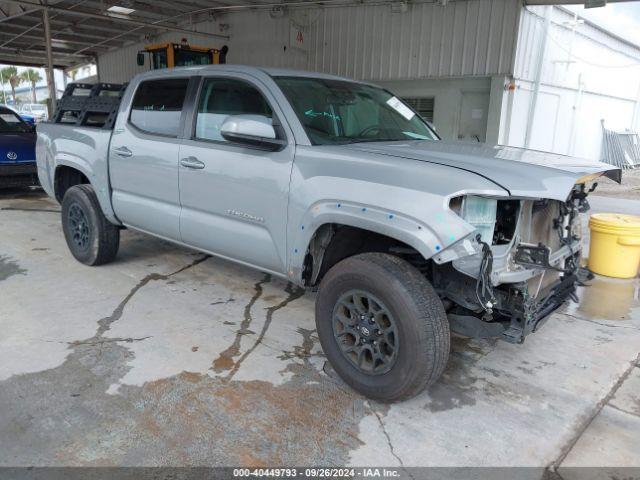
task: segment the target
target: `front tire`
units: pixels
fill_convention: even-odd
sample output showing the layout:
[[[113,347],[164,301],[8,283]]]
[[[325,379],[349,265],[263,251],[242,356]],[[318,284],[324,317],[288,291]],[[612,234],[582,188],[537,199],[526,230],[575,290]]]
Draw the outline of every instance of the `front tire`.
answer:
[[[101,210],[97,197],[91,185],[83,184],[71,187],[67,190],[62,201],[62,209],[61,213],[63,230],[68,247],[74,257],[80,262],[86,265],[95,266],[111,262],[116,256],[119,246],[120,232],[119,228],[108,221]]]
[[[417,269],[401,258],[383,253],[366,253],[347,258],[331,268],[321,282],[316,303],[316,322],[318,335],[325,354],[339,376],[355,390],[370,398],[388,402],[400,401],[413,397],[435,382],[441,375],[448,360],[450,345],[449,325],[442,302],[429,282]]]

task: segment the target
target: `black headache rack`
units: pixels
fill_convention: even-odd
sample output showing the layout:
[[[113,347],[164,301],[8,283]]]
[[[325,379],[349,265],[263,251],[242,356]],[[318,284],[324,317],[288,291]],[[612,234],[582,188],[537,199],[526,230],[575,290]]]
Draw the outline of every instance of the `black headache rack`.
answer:
[[[114,125],[121,101],[127,84],[103,83],[94,84],[82,83],[69,83],[66,88],[61,98],[58,102],[53,118],[54,123],[82,126],[87,126],[105,129],[112,129]]]

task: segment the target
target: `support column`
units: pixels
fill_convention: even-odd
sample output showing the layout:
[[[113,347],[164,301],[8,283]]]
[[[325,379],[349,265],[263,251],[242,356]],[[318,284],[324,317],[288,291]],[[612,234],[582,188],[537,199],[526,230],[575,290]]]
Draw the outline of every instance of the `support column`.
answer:
[[[536,61],[534,87],[528,111],[524,145],[525,149],[530,147],[533,125],[538,104],[538,99],[546,50],[547,42],[551,20],[553,6],[549,5],[545,7],[544,20],[538,54]]]
[[[51,39],[51,34],[49,18],[49,13],[46,7],[42,11],[45,40],[47,62],[46,71],[47,83],[49,90],[50,102],[52,111],[51,115],[56,108],[56,92],[55,79],[53,67],[53,57]],[[45,1],[45,7],[48,4]]]

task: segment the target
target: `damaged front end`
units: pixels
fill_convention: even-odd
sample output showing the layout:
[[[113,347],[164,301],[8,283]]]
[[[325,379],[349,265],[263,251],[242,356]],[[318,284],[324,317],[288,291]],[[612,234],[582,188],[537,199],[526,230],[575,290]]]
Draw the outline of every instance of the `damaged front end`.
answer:
[[[588,191],[584,184],[578,184],[572,190],[566,201],[543,199],[494,199],[475,196],[456,197],[451,200],[450,208],[464,219],[476,227],[475,240],[478,253],[457,258],[452,261],[433,265],[432,282],[443,299],[452,331],[467,336],[479,338],[500,338],[512,343],[522,343],[527,335],[537,330],[551,314],[568,299],[576,299],[575,287],[591,275],[580,268],[581,248],[581,214],[589,209],[586,197],[595,187]]]

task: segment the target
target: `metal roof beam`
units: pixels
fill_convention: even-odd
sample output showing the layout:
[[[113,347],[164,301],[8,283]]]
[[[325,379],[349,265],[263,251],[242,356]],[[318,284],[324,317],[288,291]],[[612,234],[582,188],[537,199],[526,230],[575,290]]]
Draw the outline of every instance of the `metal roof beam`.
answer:
[[[23,53],[17,54],[13,52],[5,51],[0,51],[0,63],[8,63],[14,65],[36,65],[45,68],[47,63],[47,56],[45,51],[33,53]],[[76,57],[67,57],[63,58],[56,58],[55,61],[54,68],[61,68],[60,65],[72,65],[77,63],[80,59]]]
[[[0,63],[22,66],[35,67],[42,68],[46,67],[46,59],[44,56],[20,55],[0,53]],[[76,64],[78,62],[68,61],[61,61],[57,60],[54,64],[54,68],[61,69],[67,68]]]
[[[46,50],[34,49],[19,49],[11,47],[0,47],[0,57],[4,52],[8,52],[10,54],[20,55],[25,54],[36,54],[34,55],[44,54]],[[53,51],[54,55],[57,57],[72,57],[77,59],[84,58],[88,58],[88,55],[83,55],[77,54],[71,51],[64,52],[58,49]]]
[[[159,30],[173,31],[190,34],[195,34],[217,38],[224,38],[228,40],[229,36],[198,31],[165,24],[160,22],[147,22],[102,14],[68,9],[49,5],[45,6],[30,1],[18,0],[2,0],[5,2],[42,9],[62,15],[75,16],[88,18],[92,18],[104,21],[109,21],[131,25],[137,27],[133,30],[138,30],[144,28],[149,28]]]
[[[18,50],[28,49],[34,46],[41,46],[45,43],[42,36],[32,35],[27,35],[23,37],[31,43],[18,44],[14,42],[11,47],[0,47],[0,48],[4,48]],[[80,46],[90,45],[92,43],[87,41],[60,39],[56,37],[52,39],[55,48],[64,49],[61,45],[66,44]],[[105,45],[100,48],[106,49],[120,46],[120,44],[116,45]],[[0,32],[0,43],[2,40],[2,35],[11,35],[11,32]]]
[[[102,26],[97,26],[90,24],[71,23],[62,21],[51,20],[51,24],[56,26],[56,29],[51,32],[55,35],[58,34],[75,35],[84,36],[88,38],[103,39],[105,35],[100,35],[99,32],[113,33],[122,32],[122,29],[112,28],[105,28]],[[4,25],[3,28],[12,27],[24,29],[30,29],[40,31],[36,29],[43,29],[41,24],[30,25],[20,24],[16,24],[14,25]],[[80,28],[85,28],[88,30],[80,30]]]
[[[166,18],[178,13],[178,14],[185,13],[185,8],[180,8],[181,4],[162,0],[147,1],[133,0],[126,6],[135,10],[131,15],[134,16],[138,14],[152,16],[156,18]],[[96,5],[94,8],[103,12],[111,6],[117,5],[121,4],[119,0],[110,0],[106,3],[102,0],[90,0],[90,3]]]
[[[93,40],[102,39],[105,37],[103,36],[95,35],[87,36],[80,34],[60,32],[52,32],[53,41],[59,40],[71,44],[86,45],[91,44]],[[34,30],[32,34],[26,34],[21,37],[28,40],[43,41],[43,30]],[[1,36],[15,36],[17,32],[8,30],[5,25],[0,31],[0,42],[2,42]],[[119,46],[123,42],[115,41]]]
[[[28,15],[35,13],[40,11],[37,9],[32,9],[30,10],[26,10],[22,12],[0,18],[0,23],[8,22],[9,21]]]

